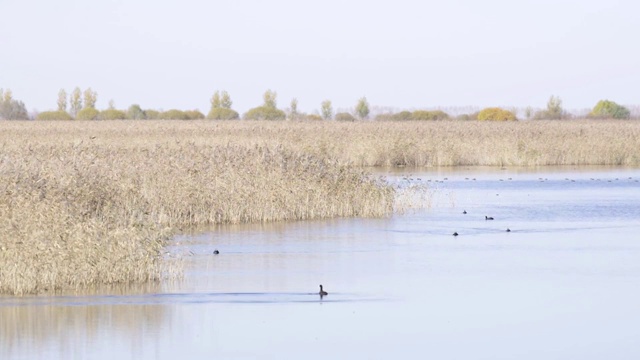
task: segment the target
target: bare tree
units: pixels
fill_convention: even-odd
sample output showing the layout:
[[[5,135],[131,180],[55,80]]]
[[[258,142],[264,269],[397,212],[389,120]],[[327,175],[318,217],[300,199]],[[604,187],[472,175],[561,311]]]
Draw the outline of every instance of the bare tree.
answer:
[[[58,107],[58,111],[65,111],[66,113],[67,107],[67,94],[65,90],[64,89],[60,89],[58,95],[57,105]]]
[[[295,98],[294,97],[291,101],[290,105],[289,116],[290,120],[295,120],[299,117],[298,108],[298,100]]]
[[[75,117],[77,114],[82,108],[82,95],[81,91],[79,87],[76,87],[73,91],[70,96],[70,107],[71,115]]]

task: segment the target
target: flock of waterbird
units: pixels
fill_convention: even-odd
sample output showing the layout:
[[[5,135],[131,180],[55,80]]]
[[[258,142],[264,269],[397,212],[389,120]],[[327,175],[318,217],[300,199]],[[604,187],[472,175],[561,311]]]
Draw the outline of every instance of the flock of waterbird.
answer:
[[[317,294],[319,295],[321,299],[329,293],[323,289],[323,285],[319,284],[320,290]],[[494,217],[485,215],[485,221],[489,221],[494,220]],[[216,248],[213,252],[214,255],[218,255],[221,253]],[[548,181],[548,178],[537,178],[541,182]],[[433,180],[436,182],[443,182],[449,179],[445,178],[442,180]],[[408,177],[403,177],[404,180],[414,180],[410,176]],[[591,181],[601,181],[601,179],[594,178],[590,178]],[[470,180],[475,182],[476,178],[465,178],[465,180]],[[566,181],[576,182],[573,179],[565,178]],[[615,180],[607,180],[608,182],[617,181],[620,179],[615,177]],[[458,236],[460,235],[457,231],[452,234],[454,236]],[[466,215],[469,213],[465,210],[461,214]],[[510,228],[506,228],[505,232],[511,232]],[[628,180],[633,180],[633,178],[629,176]],[[416,178],[419,181],[423,180],[420,178]],[[508,181],[512,180],[512,178],[507,178]],[[432,180],[430,179],[426,182],[431,182]],[[504,179],[499,179],[499,181],[504,181]],[[634,182],[638,182],[637,178]]]
[[[494,219],[494,217],[489,216],[485,215],[485,221],[495,220]],[[460,235],[456,232],[455,232],[451,235],[455,236],[459,236]],[[467,213],[467,211],[465,210],[463,210],[462,214],[466,215]],[[512,231],[508,228],[507,227],[506,232],[510,232]]]

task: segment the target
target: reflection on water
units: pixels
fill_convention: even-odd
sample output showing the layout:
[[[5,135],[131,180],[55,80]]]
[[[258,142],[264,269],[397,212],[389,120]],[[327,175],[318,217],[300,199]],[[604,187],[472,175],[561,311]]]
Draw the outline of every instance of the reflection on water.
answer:
[[[342,219],[289,223],[220,226],[177,237],[167,251],[186,260],[184,280],[135,288],[104,288],[85,293],[17,298],[0,296],[0,359],[52,358],[136,359],[211,358],[237,359],[254,358],[439,358],[565,359],[638,358],[637,327],[640,317],[640,169],[582,168],[506,169],[442,169],[384,174],[388,180],[400,187],[426,183],[432,196],[429,209],[413,211],[386,219]],[[319,284],[330,294],[320,299]]]
[[[82,300],[91,297],[102,297],[110,298],[132,294],[149,294],[159,290],[159,284],[145,284],[147,285],[104,286],[86,291],[80,296],[66,295],[56,296],[0,297],[0,359],[29,358],[51,358],[68,359],[79,355],[74,354],[91,354],[92,344],[102,342],[105,335],[111,338],[120,338],[135,342],[142,342],[144,334],[158,327],[169,318],[171,308],[150,304],[146,301],[126,306],[114,306],[107,301],[108,306],[99,306],[93,301]]]

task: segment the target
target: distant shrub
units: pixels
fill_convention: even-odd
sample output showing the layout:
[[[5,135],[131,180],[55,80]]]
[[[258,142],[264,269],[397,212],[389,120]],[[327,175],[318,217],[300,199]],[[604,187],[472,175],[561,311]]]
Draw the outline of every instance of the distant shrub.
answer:
[[[189,118],[188,114],[183,111],[175,109],[171,109],[171,110],[166,111],[159,114],[159,119],[166,120],[189,120]]]
[[[612,101],[606,100],[600,100],[593,109],[589,115],[590,117],[595,118],[603,118],[624,119],[628,119],[630,116],[630,112],[627,108],[616,103]]]
[[[108,109],[100,112],[97,117],[98,120],[121,120],[126,119],[126,114],[124,111],[113,109]]]
[[[449,118],[448,114],[444,112],[439,110],[430,111],[420,110],[416,110],[418,111],[414,111],[411,115],[411,120],[441,120]]]
[[[374,119],[376,121],[388,121],[393,120],[393,115],[395,114],[389,113],[380,113],[382,114],[377,114]]]
[[[303,117],[304,120],[315,121],[321,121],[323,120],[322,116],[315,114],[305,114]]]
[[[187,110],[189,111],[185,111],[185,113],[190,120],[195,120],[204,119],[205,117],[203,113],[197,110]]]
[[[76,116],[76,120],[95,120],[99,117],[98,116],[100,113],[97,109],[93,108],[84,108],[78,112]]]
[[[39,113],[36,117],[36,120],[73,120],[73,118],[70,114],[65,111],[45,111],[47,112],[43,112]]]
[[[486,108],[480,111],[477,116],[477,119],[483,121],[487,120],[502,121],[517,120],[517,119],[514,113],[510,111],[496,107],[492,107],[490,108]]]
[[[211,109],[211,110],[207,116],[207,119],[218,120],[232,120],[239,119],[239,114],[235,111],[231,109],[218,107],[220,108],[215,108]]]
[[[263,105],[249,110],[248,112],[243,115],[243,118],[247,120],[282,120],[286,119],[286,113],[283,111],[274,107]]]
[[[160,115],[161,113],[159,111],[151,109],[146,109],[148,110],[144,110],[145,118],[145,119],[149,119],[154,120],[160,119]]]
[[[126,118],[129,119],[136,120],[145,119],[146,117],[145,113],[138,104],[132,104],[128,109],[126,114]]]
[[[354,121],[356,120],[354,116],[349,113],[344,112],[340,112],[335,115],[335,120],[338,121]]]
[[[552,95],[549,100],[547,104],[547,110],[538,111],[533,115],[533,119],[538,120],[542,119],[546,119],[553,120],[562,119],[566,117],[566,113],[562,107],[562,100],[557,96]],[[530,114],[530,109],[526,109],[527,113]],[[529,117],[529,115],[526,116]]]
[[[392,120],[398,120],[402,121],[407,120],[411,120],[412,118],[412,113],[409,111],[402,111],[392,115]]]

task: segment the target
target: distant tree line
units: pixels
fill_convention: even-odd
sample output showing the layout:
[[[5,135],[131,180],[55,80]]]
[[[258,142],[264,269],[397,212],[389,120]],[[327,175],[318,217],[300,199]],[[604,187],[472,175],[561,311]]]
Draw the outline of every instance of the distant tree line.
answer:
[[[298,111],[298,99],[292,98],[289,108],[283,110],[277,107],[277,93],[269,89],[263,95],[263,104],[246,111],[242,116],[232,108],[233,103],[228,91],[215,91],[210,100],[210,109],[206,116],[198,110],[185,110],[172,109],[165,111],[141,108],[139,104],[132,104],[125,110],[117,109],[113,100],[109,101],[108,109],[98,110],[96,106],[98,94],[90,88],[83,90],[77,87],[69,94],[62,88],[58,93],[57,110],[41,112],[35,116],[35,120],[112,120],[127,119],[138,120],[151,119],[184,120],[204,119],[219,120],[236,120],[241,118],[245,120],[307,120],[318,121],[323,120],[352,121],[369,119],[370,107],[366,97],[359,98],[352,111],[335,113],[331,100],[325,99],[320,104],[320,111],[309,114]],[[489,107],[473,113],[463,114],[453,117],[441,110],[419,110],[377,114],[373,119],[380,121],[468,120],[478,120],[509,121],[518,120],[515,110],[505,109],[498,107]],[[545,110],[535,111],[529,106],[524,112],[524,118],[531,120],[552,120],[569,119],[574,117],[563,108],[560,97],[552,95],[549,99]],[[0,120],[18,120],[30,118],[23,102],[14,99],[11,90],[0,89]],[[620,119],[627,119],[631,116],[629,109],[610,100],[600,100],[588,114],[587,118],[603,119],[607,118]]]
[[[0,88],[0,119],[7,120],[20,120],[29,118],[28,113],[24,104],[22,101],[15,100],[10,89],[4,90]]]

